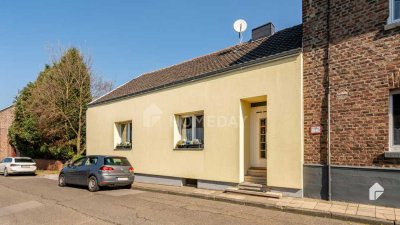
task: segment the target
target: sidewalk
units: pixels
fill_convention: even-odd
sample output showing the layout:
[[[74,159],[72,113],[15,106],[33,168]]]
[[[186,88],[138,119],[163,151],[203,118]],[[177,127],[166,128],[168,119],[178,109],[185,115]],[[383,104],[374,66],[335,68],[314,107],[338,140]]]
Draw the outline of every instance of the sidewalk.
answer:
[[[209,190],[190,187],[181,187],[151,184],[140,183],[134,182],[133,189],[171,194],[201,198],[210,200],[221,201],[257,207],[284,211],[294,213],[317,216],[322,217],[326,217],[348,221],[365,223],[370,224],[400,224],[400,209],[359,204],[319,200],[315,199],[285,197],[278,199],[229,193],[225,193],[222,191]]]

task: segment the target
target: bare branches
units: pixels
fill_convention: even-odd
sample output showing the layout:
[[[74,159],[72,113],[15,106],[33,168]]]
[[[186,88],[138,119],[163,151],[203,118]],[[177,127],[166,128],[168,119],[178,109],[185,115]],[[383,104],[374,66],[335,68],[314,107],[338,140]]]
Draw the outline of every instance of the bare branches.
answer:
[[[103,80],[103,78],[95,75],[92,75],[91,78],[91,91],[93,99],[96,99],[110,92],[114,87],[114,82],[110,81]]]

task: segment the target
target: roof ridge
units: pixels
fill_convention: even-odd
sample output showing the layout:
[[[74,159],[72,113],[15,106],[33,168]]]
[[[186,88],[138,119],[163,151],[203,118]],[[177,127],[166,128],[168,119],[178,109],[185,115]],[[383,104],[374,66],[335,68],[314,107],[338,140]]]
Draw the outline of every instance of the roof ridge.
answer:
[[[247,44],[252,44],[256,42],[260,42],[265,40],[273,36],[278,33],[295,27],[300,25],[296,25],[276,32],[274,34],[254,40],[249,39],[251,40],[245,42],[234,45],[232,45],[228,47],[203,55],[176,63],[172,65],[171,65],[161,68],[151,71],[142,73],[120,86],[114,89],[113,91],[143,76],[154,73],[159,72],[166,69],[196,60],[202,58],[213,55],[218,53],[223,52],[236,47],[243,46]],[[110,93],[112,92],[111,90]],[[109,93],[105,94],[106,95]]]
[[[108,101],[122,95],[126,95],[129,93],[133,93],[159,85],[168,85],[168,83],[178,80],[196,76],[205,72],[216,71],[222,68],[226,68],[234,64],[239,64],[248,62],[274,55],[297,48],[301,48],[302,42],[302,31],[300,30],[303,24],[299,24],[277,31],[272,35],[253,40],[246,41],[246,42],[233,45],[196,57],[183,61],[152,71],[143,73],[123,84],[106,94],[92,101],[90,104],[94,104]]]
[[[255,40],[251,40],[241,43],[234,45],[229,46],[225,48],[203,55],[193,58],[187,60],[181,61],[172,65],[167,66],[162,68],[147,72],[145,72],[137,76],[134,79],[130,80],[132,81],[144,75],[149,74],[155,73],[172,67],[177,66],[181,64],[189,62],[202,58],[215,54],[222,52],[235,47],[243,46],[247,44],[252,44],[256,42],[260,42],[270,38],[271,37],[279,33],[287,30],[292,29],[298,26],[300,26],[303,24],[298,24],[291,27],[285,28],[276,32],[273,34],[269,36],[263,37]],[[127,82],[128,84],[130,81]]]

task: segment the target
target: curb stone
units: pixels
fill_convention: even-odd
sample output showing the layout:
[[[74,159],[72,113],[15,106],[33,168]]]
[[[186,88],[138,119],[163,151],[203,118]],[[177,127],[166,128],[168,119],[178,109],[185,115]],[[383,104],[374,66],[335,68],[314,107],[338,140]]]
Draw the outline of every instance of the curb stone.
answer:
[[[320,217],[325,218],[330,218],[345,221],[378,225],[400,225],[400,221],[394,221],[375,218],[362,216],[350,215],[343,214],[339,213],[334,213],[326,211],[322,211],[306,209],[289,207],[285,206],[279,206],[266,203],[262,203],[253,201],[237,199],[233,199],[219,196],[203,194],[195,193],[182,192],[145,187],[133,187],[133,189],[152,192],[159,193],[174,195],[180,196],[193,197],[201,199],[217,201],[242,205],[273,210],[304,215]]]

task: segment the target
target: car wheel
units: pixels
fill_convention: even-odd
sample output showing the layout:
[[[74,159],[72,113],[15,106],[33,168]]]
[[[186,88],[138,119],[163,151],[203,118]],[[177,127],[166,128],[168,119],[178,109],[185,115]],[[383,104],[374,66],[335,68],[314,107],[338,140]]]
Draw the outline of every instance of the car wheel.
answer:
[[[61,187],[62,187],[66,186],[66,182],[65,175],[64,174],[60,174],[58,181],[58,185]]]
[[[5,177],[9,176],[7,168],[5,168],[3,174]]]
[[[132,189],[132,184],[128,184],[130,185],[123,186],[124,189]]]
[[[95,176],[91,176],[89,179],[88,184],[88,190],[91,192],[95,192],[99,190],[100,189],[96,178]]]

